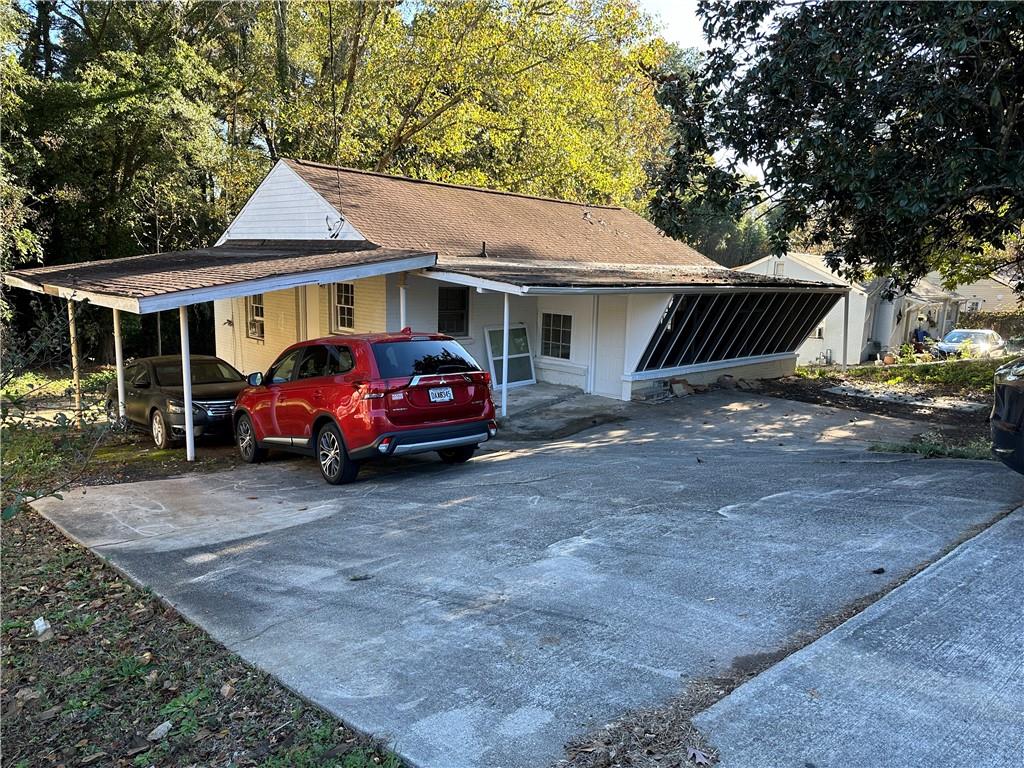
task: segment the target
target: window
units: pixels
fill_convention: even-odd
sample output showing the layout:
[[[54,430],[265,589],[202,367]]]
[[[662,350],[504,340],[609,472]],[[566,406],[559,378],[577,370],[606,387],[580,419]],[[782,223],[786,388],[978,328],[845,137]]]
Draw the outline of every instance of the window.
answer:
[[[572,316],[559,314],[543,313],[541,326],[542,334],[541,355],[548,357],[570,360],[572,321]]]
[[[810,339],[824,339],[824,324],[819,324],[814,330],[808,337]]]
[[[300,348],[290,352],[279,358],[271,368],[266,378],[273,384],[279,384],[286,383],[292,380],[295,367],[300,357],[305,352],[304,348]]]
[[[246,298],[247,337],[255,339],[264,339],[265,335],[264,312],[264,307],[263,294],[256,294]]]
[[[456,342],[448,340],[431,340],[392,341],[375,343],[372,347],[380,376],[385,379],[462,373],[480,370],[478,364],[464,348]]]
[[[469,301],[469,288],[454,286],[454,287],[443,286],[438,288],[438,332],[444,334],[456,337],[468,337]]]
[[[774,276],[784,276],[785,272],[785,263],[780,260],[774,263],[773,268],[773,272]]]
[[[351,350],[345,346],[336,346],[332,345],[327,347],[329,355],[324,375],[329,376],[333,376],[343,374],[352,370],[355,364]]]
[[[981,300],[970,300],[967,305],[967,311],[972,312],[976,312],[980,311],[981,307]]]
[[[332,315],[331,319],[333,331],[350,330],[354,328],[354,285],[350,283],[337,283],[332,285],[331,296]]]
[[[244,380],[242,374],[225,362],[218,360],[197,360],[193,358],[190,362],[190,368],[191,384],[198,385],[230,383]],[[171,361],[154,365],[154,373],[156,381],[159,386],[167,386],[178,387],[182,386],[183,375],[180,361]]]
[[[510,325],[509,332],[508,366],[509,372],[508,381],[509,387],[535,382],[535,377],[528,333],[524,324],[519,323]],[[503,367],[503,340],[504,332],[502,327],[489,326],[485,329],[488,353],[494,386],[504,386],[505,378]]]
[[[299,367],[296,378],[299,379],[304,379],[320,377],[324,375],[328,359],[327,349],[323,346],[319,345],[306,348],[306,353]]]

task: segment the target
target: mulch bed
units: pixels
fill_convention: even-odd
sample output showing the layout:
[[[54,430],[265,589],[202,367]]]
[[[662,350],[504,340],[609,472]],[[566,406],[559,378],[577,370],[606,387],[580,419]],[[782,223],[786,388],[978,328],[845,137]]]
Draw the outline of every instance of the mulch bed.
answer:
[[[56,528],[29,509],[2,526],[3,623],[2,628],[2,734],[5,767],[102,765],[107,766],[399,766],[400,762],[230,653],[146,591],[138,589],[87,550],[67,540]],[[36,638],[32,621],[43,616],[52,626],[52,636],[41,642]]]

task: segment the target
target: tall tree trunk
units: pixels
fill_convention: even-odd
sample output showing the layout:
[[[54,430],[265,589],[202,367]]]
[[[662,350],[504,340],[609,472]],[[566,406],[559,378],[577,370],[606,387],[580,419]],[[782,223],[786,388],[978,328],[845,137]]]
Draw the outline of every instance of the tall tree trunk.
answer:
[[[274,13],[276,60],[276,74],[280,93],[287,101],[290,91],[290,72],[287,42],[287,0],[274,0]]]

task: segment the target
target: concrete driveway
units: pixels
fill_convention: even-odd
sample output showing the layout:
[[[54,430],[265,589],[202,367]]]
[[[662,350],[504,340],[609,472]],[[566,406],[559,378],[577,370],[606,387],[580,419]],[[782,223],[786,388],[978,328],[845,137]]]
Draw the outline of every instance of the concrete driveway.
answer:
[[[323,486],[311,461],[276,461],[231,472],[99,488],[36,504],[50,519],[164,597],[226,645],[357,728],[387,737],[403,756],[420,766],[538,766],[560,757],[564,741],[639,706],[652,706],[680,692],[688,679],[724,672],[738,656],[770,651],[817,627],[822,619],[901,576],[1024,499],[1024,479],[992,462],[948,461],[866,452],[862,440],[906,437],[918,428],[903,422],[739,393],[716,393],[655,406],[631,405],[621,422],[549,444],[512,444],[457,468],[422,458],[382,465],[346,488]]]

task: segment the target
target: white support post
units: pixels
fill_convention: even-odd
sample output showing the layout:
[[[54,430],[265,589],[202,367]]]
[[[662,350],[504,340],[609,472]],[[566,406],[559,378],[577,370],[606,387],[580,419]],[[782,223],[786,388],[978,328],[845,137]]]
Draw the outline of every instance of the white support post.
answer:
[[[843,303],[843,317],[842,358],[842,371],[846,373],[848,365],[849,320],[850,298],[850,292],[848,291],[844,294]]]
[[[189,338],[187,306],[180,306],[179,313],[181,352],[185,421],[186,458],[191,462],[195,460],[195,447],[191,375]]]
[[[120,419],[124,420],[126,416],[126,396],[124,362],[122,337],[120,321],[120,310],[116,308],[112,310],[113,314],[113,329],[117,387],[118,405],[117,411]]]
[[[407,327],[407,296],[406,273],[402,273],[400,278],[399,291],[399,331]]]
[[[510,325],[510,298],[508,293],[504,293],[503,324],[502,363],[501,416],[504,418],[507,414],[507,405],[508,383],[509,376],[508,365]]]
[[[597,340],[598,332],[599,294],[594,294],[592,301],[592,332],[590,356],[590,363],[588,367],[588,394],[593,394],[596,387],[596,369],[598,345]]]

